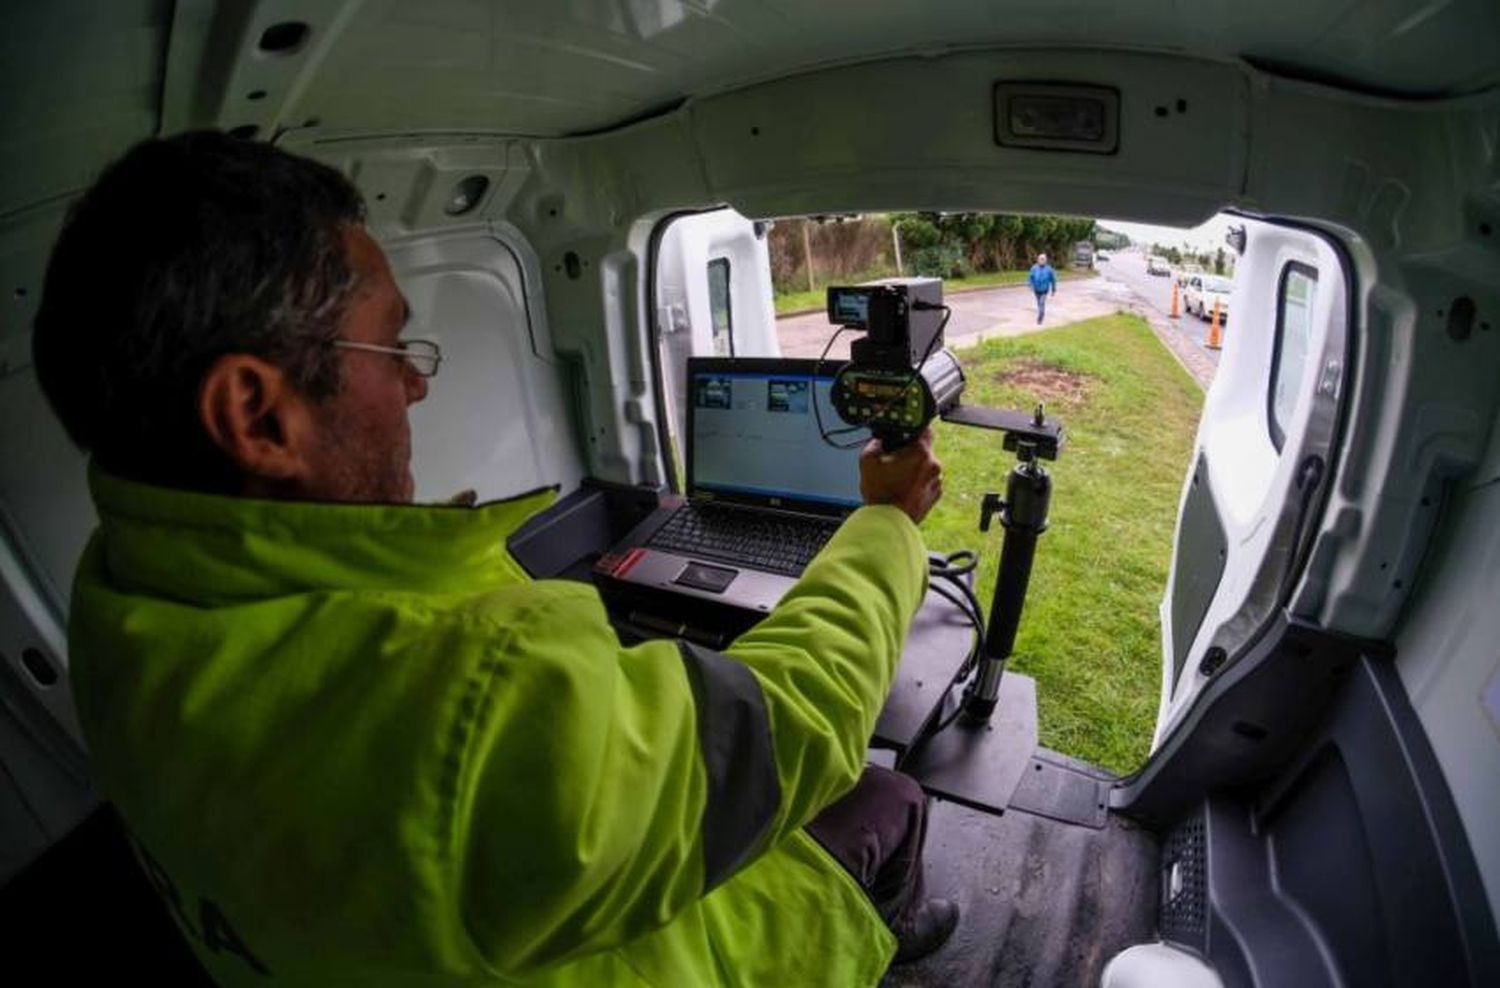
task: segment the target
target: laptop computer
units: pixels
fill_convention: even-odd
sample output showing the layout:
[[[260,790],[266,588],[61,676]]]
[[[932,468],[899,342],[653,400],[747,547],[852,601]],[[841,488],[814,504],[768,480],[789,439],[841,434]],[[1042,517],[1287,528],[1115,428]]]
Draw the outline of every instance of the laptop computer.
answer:
[[[847,429],[828,399],[839,362],[783,358],[691,358],[687,365],[686,498],[670,500],[595,564],[595,578],[608,602],[655,630],[678,634],[716,630],[743,631],[776,605],[847,515],[860,506],[858,456],[868,431]]]

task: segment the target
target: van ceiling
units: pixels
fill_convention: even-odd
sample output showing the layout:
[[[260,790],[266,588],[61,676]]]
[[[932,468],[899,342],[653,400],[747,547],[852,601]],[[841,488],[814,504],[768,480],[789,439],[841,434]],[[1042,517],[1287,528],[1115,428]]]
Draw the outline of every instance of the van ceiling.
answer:
[[[1493,0],[1357,1],[1345,0],[1063,0],[1035,4],[1017,0],[818,0],[562,0],[430,1],[365,3],[343,28],[307,86],[287,109],[290,122],[312,115],[338,130],[473,129],[553,137],[608,128],[684,98],[832,63],[925,48],[1001,45],[1126,47],[1170,50],[1218,59],[1245,58],[1383,93],[1430,96],[1470,91],[1500,81],[1500,5]]]
[[[201,126],[253,129],[262,137],[284,128],[316,127],[321,135],[458,132],[558,137],[608,129],[692,97],[831,64],[905,53],[994,46],[1134,48],[1249,61],[1282,72],[1389,95],[1422,98],[1471,93],[1500,83],[1500,2],[1479,0],[1060,0],[1038,5],[1020,0],[602,0],[232,0],[118,0],[109,3],[35,0],[9,10],[0,55],[4,134],[0,141],[0,215],[84,185],[99,166],[140,136]],[[258,50],[268,27],[303,20],[311,31],[284,54]]]

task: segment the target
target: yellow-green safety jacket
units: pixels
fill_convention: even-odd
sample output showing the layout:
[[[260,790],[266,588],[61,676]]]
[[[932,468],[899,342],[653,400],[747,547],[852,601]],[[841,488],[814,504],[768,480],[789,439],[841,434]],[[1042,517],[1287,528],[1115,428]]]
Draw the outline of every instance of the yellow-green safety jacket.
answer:
[[[554,497],[550,491],[476,508],[316,504],[212,496],[135,484],[93,470],[90,480],[101,521],[76,576],[70,622],[71,670],[77,706],[100,784],[124,816],[145,869],[209,972],[223,985],[874,985],[888,964],[895,942],[859,886],[801,827],[853,784],[927,577],[919,532],[896,507],[864,507],[852,515],[773,614],[722,654],[665,640],[622,648],[593,589],[577,582],[531,581],[505,549],[507,535]]]

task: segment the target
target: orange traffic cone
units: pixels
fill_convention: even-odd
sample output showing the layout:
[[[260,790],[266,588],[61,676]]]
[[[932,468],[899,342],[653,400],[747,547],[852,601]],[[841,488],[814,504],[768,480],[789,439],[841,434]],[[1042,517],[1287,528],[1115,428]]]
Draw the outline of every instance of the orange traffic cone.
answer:
[[[1172,291],[1170,307],[1170,318],[1175,319],[1179,318],[1179,299],[1178,284],[1174,277],[1172,284]]]
[[[1216,300],[1214,305],[1206,346],[1213,349],[1220,349],[1222,345],[1222,336],[1220,322],[1220,302]]]

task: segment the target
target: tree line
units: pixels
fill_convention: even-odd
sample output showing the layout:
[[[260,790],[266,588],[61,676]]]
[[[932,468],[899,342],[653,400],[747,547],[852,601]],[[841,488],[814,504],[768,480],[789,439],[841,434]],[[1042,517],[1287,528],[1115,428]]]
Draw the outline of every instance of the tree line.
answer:
[[[1028,268],[1038,254],[1046,253],[1054,267],[1071,266],[1074,244],[1083,241],[1093,242],[1097,226],[1095,220],[1060,216],[987,213],[896,213],[892,218],[901,242],[908,273],[941,277],[958,277],[978,273]]]
[[[951,278],[989,272],[1029,268],[1038,253],[1046,252],[1055,267],[1071,267],[1074,244],[1090,240],[1105,248],[1128,245],[1126,236],[1098,228],[1093,220],[1059,216],[1029,216],[987,213],[909,213],[779,220],[770,226],[769,241],[772,276],[778,293],[806,291],[829,283],[860,281],[902,274]]]

